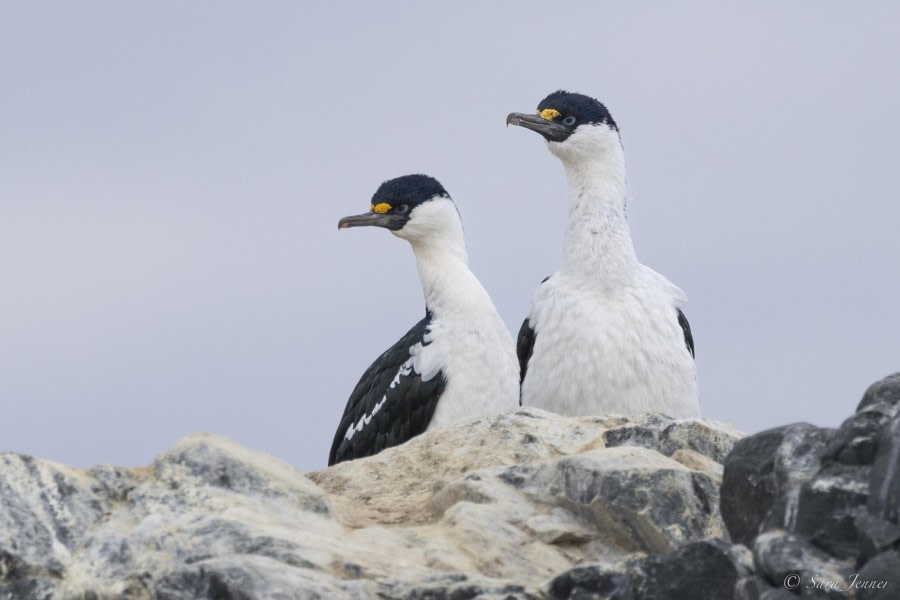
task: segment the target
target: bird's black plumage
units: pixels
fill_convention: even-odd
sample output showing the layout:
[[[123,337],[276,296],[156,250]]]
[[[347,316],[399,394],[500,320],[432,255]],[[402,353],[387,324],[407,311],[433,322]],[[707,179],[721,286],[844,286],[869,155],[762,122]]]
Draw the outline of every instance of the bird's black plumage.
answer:
[[[520,385],[524,380],[527,370],[528,363],[533,353],[533,350],[536,339],[536,334],[527,317],[523,322],[518,334],[516,351],[520,367]],[[541,285],[549,280],[551,276],[547,276],[541,281]],[[520,406],[521,404],[521,394],[520,396]]]
[[[383,182],[376,191],[372,199],[372,205],[386,203],[393,208],[402,205],[407,205],[410,209],[435,197],[449,197],[448,193],[436,179],[427,175],[415,174],[396,178]]]
[[[405,374],[398,375],[399,370],[410,358],[410,348],[417,344],[428,345],[424,339],[431,317],[430,312],[390,348],[381,355],[364,373],[351,394],[334,438],[328,461],[329,466],[347,460],[373,455],[386,448],[404,443],[427,429],[446,384],[443,374],[439,372],[427,381],[423,381],[421,375],[412,368]],[[348,429],[367,417],[371,420],[354,434],[350,440],[345,439]],[[378,404],[382,403],[376,413],[372,414]],[[391,387],[396,376],[398,381]]]
[[[692,357],[695,357],[694,343],[689,323],[686,317],[681,309],[677,309],[678,321],[683,331],[686,345]]]
[[[536,332],[531,326],[528,317],[523,322],[518,334],[517,341],[517,353],[520,369],[520,384],[523,382],[526,374],[528,363],[532,355],[534,346],[536,339]],[[520,398],[520,406],[521,404],[521,396]]]
[[[572,127],[582,124],[592,124],[605,123],[617,131],[619,129],[605,105],[593,98],[582,94],[559,90],[550,94],[541,101],[538,106],[538,112],[548,109],[553,109],[561,114],[553,120],[563,120],[567,117],[575,117],[576,121]]]

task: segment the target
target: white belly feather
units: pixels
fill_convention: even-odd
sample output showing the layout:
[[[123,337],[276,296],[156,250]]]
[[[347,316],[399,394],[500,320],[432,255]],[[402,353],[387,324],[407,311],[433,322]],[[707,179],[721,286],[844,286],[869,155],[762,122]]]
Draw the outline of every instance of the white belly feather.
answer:
[[[447,385],[438,403],[427,430],[432,430],[462,418],[499,413],[514,409],[518,406],[519,395],[519,370],[512,339],[505,325],[498,316],[451,325],[436,319],[431,329],[433,342],[422,350],[441,355],[442,370],[447,379]]]
[[[677,320],[674,297],[659,283],[665,279],[648,269],[649,273],[638,273],[634,284],[613,289],[580,289],[559,272],[540,287],[533,300],[529,319],[536,333],[536,340],[522,388],[523,405],[536,407],[566,415],[636,414],[651,411],[660,412],[676,418],[700,417],[695,366]]]

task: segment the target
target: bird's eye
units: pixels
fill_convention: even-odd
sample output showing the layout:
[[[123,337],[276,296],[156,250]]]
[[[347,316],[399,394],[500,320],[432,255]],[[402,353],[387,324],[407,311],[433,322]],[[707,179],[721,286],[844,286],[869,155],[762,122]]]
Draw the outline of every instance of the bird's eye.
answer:
[[[577,119],[573,116],[566,116],[562,121],[563,124],[567,126],[571,126],[575,124]]]
[[[397,206],[394,210],[395,213],[398,214],[402,215],[408,213],[410,209],[408,204],[402,204]]]

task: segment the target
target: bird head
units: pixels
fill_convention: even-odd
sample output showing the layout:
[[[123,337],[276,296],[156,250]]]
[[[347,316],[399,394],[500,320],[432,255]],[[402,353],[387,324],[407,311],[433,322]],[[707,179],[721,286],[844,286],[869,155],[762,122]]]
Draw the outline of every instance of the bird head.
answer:
[[[341,218],[338,225],[339,229],[364,226],[373,226],[386,228],[395,235],[413,243],[439,240],[452,236],[461,235],[461,227],[457,210],[448,193],[436,179],[426,175],[418,174],[404,176],[386,181],[379,186],[371,201],[371,210],[367,213]]]
[[[507,118],[507,124],[517,125],[541,134],[547,141],[551,152],[565,162],[573,162],[588,160],[611,150],[621,152],[621,143],[617,126],[609,112],[602,103],[586,95],[559,90],[550,94],[539,103],[535,114],[510,113]]]

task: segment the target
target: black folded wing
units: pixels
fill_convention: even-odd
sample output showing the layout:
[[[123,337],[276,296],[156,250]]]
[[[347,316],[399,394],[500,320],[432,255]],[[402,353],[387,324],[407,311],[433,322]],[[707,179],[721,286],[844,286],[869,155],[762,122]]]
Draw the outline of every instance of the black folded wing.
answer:
[[[517,343],[517,355],[520,367],[520,383],[523,382],[526,374],[528,363],[532,355],[534,346],[536,339],[536,331],[531,327],[528,317],[523,322],[518,334]]]
[[[680,309],[676,309],[677,311],[679,325],[681,326],[684,336],[686,345],[692,357],[695,357],[694,343],[689,323],[684,314]]]
[[[528,363],[532,355],[537,334],[532,327],[527,317],[523,322],[518,334],[517,343],[517,355],[520,367],[520,384],[524,381],[527,369]],[[545,284],[552,276],[548,276],[543,279],[539,285]],[[520,406],[521,404],[521,395],[520,397]]]
[[[424,339],[431,316],[427,316],[414,326],[396,343],[379,357],[365,372],[351,394],[334,438],[328,461],[329,466],[347,460],[373,455],[386,448],[404,443],[427,429],[446,383],[442,372],[435,374],[427,381],[423,381],[411,358],[410,349],[417,344],[428,345]]]

